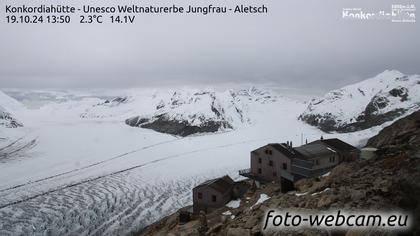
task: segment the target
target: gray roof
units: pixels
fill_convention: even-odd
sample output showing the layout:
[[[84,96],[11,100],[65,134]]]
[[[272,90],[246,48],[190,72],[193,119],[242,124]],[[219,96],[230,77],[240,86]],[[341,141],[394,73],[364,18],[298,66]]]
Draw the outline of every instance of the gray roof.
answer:
[[[195,188],[199,187],[203,187],[206,186],[212,188],[217,191],[221,193],[225,193],[231,190],[231,189],[234,185],[234,181],[227,175],[222,177],[214,179],[213,179],[206,181],[195,187]]]
[[[331,154],[333,152],[337,152],[330,148],[329,148],[322,144],[318,143],[311,143],[309,144],[303,145],[299,147],[293,148],[303,156],[304,156],[304,159],[311,159],[320,156]]]

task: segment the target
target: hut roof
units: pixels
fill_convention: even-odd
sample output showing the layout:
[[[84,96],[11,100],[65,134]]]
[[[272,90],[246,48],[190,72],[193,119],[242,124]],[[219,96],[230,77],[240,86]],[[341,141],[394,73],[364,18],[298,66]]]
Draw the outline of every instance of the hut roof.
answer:
[[[206,186],[212,188],[217,191],[221,193],[225,193],[231,190],[231,189],[234,185],[234,181],[227,175],[222,177],[213,179],[206,181],[195,187],[195,188],[202,187]]]

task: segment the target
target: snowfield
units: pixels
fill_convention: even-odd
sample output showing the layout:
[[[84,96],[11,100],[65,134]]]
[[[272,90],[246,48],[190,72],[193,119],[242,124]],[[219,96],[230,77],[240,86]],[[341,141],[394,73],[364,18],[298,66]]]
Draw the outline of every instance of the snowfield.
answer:
[[[99,96],[86,92],[42,91],[42,99],[36,100],[35,94],[27,91],[14,91],[10,93],[24,101],[27,108],[9,97],[0,101],[0,106],[17,107],[15,115],[25,126],[17,128],[0,127],[0,235],[125,235],[136,231],[179,208],[192,203],[191,189],[204,180],[228,174],[235,179],[239,178],[237,170],[249,167],[249,151],[268,143],[291,141],[298,145],[304,140],[312,141],[321,137],[337,137],[359,146],[381,130],[381,126],[354,133],[327,134],[296,119],[306,108],[305,100],[310,98],[303,95],[290,98],[275,90],[259,89],[257,94],[254,89],[241,90],[241,101],[234,104],[240,104],[242,118],[230,107],[232,94],[229,89],[221,91],[203,90],[215,95],[219,105],[225,112],[224,117],[232,123],[232,129],[223,130],[213,133],[198,134],[185,137],[175,136],[126,125],[124,120],[135,115],[152,116],[157,112],[155,103],[168,105],[168,101],[174,96],[174,91],[166,89],[146,90],[123,90]],[[179,115],[184,114],[189,119],[196,109],[204,115],[210,114],[207,106],[213,99],[204,99],[197,103],[186,102],[186,107],[164,108],[166,112]],[[188,98],[197,93],[197,89],[190,90],[182,88]],[[256,99],[268,97],[263,103]],[[121,99],[112,100],[113,96]]]

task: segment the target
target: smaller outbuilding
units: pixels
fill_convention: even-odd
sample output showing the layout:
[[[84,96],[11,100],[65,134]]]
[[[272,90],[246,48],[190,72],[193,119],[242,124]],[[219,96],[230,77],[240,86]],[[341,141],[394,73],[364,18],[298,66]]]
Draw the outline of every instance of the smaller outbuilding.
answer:
[[[193,211],[194,215],[198,215],[200,211],[204,211],[205,213],[209,213],[216,209],[225,206],[233,198],[234,192],[235,182],[227,175],[222,177],[210,180],[207,181],[197,186],[193,190]]]

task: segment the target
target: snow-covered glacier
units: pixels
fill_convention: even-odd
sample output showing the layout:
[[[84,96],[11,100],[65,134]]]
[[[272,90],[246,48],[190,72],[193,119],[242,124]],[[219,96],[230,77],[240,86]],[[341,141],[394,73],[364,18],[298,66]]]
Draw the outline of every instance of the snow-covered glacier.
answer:
[[[318,127],[324,131],[328,132],[332,131],[345,132],[350,132],[367,129],[376,126],[395,120],[420,109],[420,75],[407,75],[395,70],[388,70],[374,77],[355,84],[350,85],[337,90],[330,91],[322,97],[313,99],[310,103],[305,111],[301,114],[299,118],[309,124]]]
[[[322,135],[330,137],[320,130],[297,119],[307,106],[305,102],[309,98],[304,91],[298,100],[271,88],[238,88],[213,88],[209,89],[185,88],[166,89],[162,88],[101,91],[100,97],[97,91],[21,91],[14,91],[13,95],[38,104],[31,108],[16,109],[16,115],[24,123],[23,127],[12,129],[0,127],[0,149],[10,146],[25,147],[19,155],[0,160],[0,235],[128,235],[183,206],[192,203],[191,188],[204,180],[227,174],[234,178],[239,178],[237,170],[249,167],[249,151],[267,143],[290,141],[296,144],[317,139]],[[126,120],[138,116],[152,122],[164,113],[172,119],[186,121],[188,125],[200,126],[203,120],[225,121],[230,126],[219,129],[215,132],[197,133],[188,136],[167,134],[146,128],[133,127],[126,124]],[[363,131],[333,135],[356,145],[379,131],[379,127]],[[42,95],[41,102],[36,101],[36,94]]]

